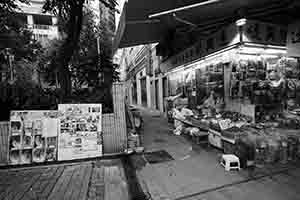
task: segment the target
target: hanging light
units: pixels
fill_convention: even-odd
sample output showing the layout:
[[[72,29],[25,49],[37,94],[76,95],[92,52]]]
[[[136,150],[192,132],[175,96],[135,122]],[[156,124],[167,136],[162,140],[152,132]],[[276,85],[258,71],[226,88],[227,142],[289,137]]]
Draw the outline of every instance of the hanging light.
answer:
[[[244,26],[246,24],[247,20],[246,18],[241,18],[243,19],[240,19],[236,21],[236,25],[239,27]]]

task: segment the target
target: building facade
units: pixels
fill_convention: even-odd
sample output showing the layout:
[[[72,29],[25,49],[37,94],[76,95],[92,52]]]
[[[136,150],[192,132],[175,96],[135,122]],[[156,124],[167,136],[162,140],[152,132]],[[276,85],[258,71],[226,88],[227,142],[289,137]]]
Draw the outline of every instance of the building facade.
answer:
[[[32,30],[34,38],[42,44],[42,46],[46,46],[49,41],[56,38],[60,38],[60,35],[57,23],[59,18],[51,13],[43,13],[42,8],[46,0],[30,0],[28,4],[19,3],[20,9],[17,15],[27,27],[28,29]],[[95,16],[94,20],[98,25],[100,21],[100,11],[103,6],[98,0],[89,0],[85,2],[85,6],[92,10],[92,11]]]
[[[57,17],[50,13],[43,13],[42,10],[45,1],[43,0],[31,0],[29,4],[20,4],[20,11],[18,11],[18,16],[28,28],[28,29],[32,30],[35,39],[41,43],[44,47],[49,41],[49,40],[54,39],[59,37],[59,32],[57,24]]]
[[[146,45],[141,45],[122,49],[120,59],[120,68],[121,80],[126,82],[126,89],[127,99],[128,103],[153,109],[159,110],[163,113],[163,100],[164,96],[163,89],[163,82],[164,78],[160,72],[160,57],[156,55],[156,44],[150,44]]]
[[[126,69],[129,94],[137,91],[137,95],[133,94],[129,95],[131,102],[138,105],[157,108],[153,102],[160,102],[160,110],[166,111],[164,104],[165,97],[181,94],[188,99],[191,108],[201,105],[211,90],[215,91],[222,99],[230,111],[242,107],[248,109],[238,112],[255,114],[249,107],[255,108],[255,101],[253,91],[248,91],[253,85],[249,84],[256,80],[249,81],[255,71],[261,68],[265,70],[260,75],[267,80],[270,72],[278,73],[280,66],[284,63],[294,62],[290,57],[289,48],[287,44],[287,26],[298,19],[298,11],[299,5],[298,1],[259,1],[253,0],[242,5],[226,3],[218,5],[212,3],[204,6],[198,2],[183,1],[177,2],[169,1],[164,4],[158,1],[150,3],[146,1],[131,0],[125,4],[125,11],[123,11],[123,20],[120,21],[118,33],[120,37],[116,41],[116,45],[123,48],[128,46],[153,42],[158,42],[154,51],[159,55],[158,67],[154,76],[149,76],[149,81],[148,91],[155,94],[158,91],[158,101],[154,95],[144,105],[141,94],[143,83],[142,78],[146,75],[146,84],[148,75],[140,72],[138,66],[129,62]],[[240,69],[247,69],[247,76],[236,75]],[[242,97],[247,97],[242,101],[246,106],[242,106],[234,100]],[[126,56],[134,59],[139,56],[134,54]],[[152,81],[158,79],[158,89]],[[133,11],[137,8],[141,8],[138,13]],[[290,32],[297,36],[296,32]],[[293,38],[294,42],[299,40]],[[299,57],[299,53],[294,56]],[[295,6],[290,7],[291,3]]]

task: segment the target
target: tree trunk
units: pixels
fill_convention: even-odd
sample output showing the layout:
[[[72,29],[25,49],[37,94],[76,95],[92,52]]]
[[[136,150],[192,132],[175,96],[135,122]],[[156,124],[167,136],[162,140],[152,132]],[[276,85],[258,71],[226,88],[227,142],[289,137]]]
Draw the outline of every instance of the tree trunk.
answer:
[[[68,20],[67,27],[67,37],[60,48],[58,52],[58,54],[56,58],[58,62],[51,62],[56,64],[55,68],[57,68],[59,73],[58,77],[61,89],[62,89],[61,100],[62,101],[63,101],[68,97],[71,95],[72,90],[71,73],[69,69],[69,63],[72,57],[74,52],[78,46],[78,44],[80,33],[82,26],[83,10],[83,6],[84,0],[79,1],[81,2],[75,4],[75,3],[71,5],[70,12],[70,16]]]

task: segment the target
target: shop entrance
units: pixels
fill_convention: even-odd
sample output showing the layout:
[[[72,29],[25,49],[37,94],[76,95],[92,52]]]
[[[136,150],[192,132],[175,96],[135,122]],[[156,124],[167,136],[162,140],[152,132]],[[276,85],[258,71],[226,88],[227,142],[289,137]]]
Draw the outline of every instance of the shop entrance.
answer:
[[[142,106],[147,107],[147,94],[146,81],[146,77],[144,77],[140,79],[141,83],[141,94]]]

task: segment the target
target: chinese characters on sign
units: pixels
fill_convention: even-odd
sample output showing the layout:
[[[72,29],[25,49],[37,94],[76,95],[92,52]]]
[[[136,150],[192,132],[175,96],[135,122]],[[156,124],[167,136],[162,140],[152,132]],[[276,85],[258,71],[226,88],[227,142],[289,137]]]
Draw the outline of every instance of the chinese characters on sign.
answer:
[[[262,44],[277,45],[283,46],[286,42],[286,38],[287,32],[285,27],[283,27],[271,24],[258,22],[250,20],[247,20],[247,22],[244,26],[241,33],[238,30],[235,24],[232,24],[211,35],[207,38],[199,40],[196,44],[191,47],[186,49],[178,54],[170,58],[168,62],[170,62],[173,67],[179,66],[186,63],[208,55],[209,54],[241,42],[239,36],[243,35],[243,42],[246,42]],[[294,34],[293,41],[297,43],[300,39],[300,32],[294,31],[293,36]]]
[[[276,25],[265,23],[254,21],[250,21],[248,20],[244,28],[244,33],[245,42],[248,42],[262,44],[277,45],[281,45],[279,46],[285,45],[286,41],[286,29],[287,28]]]

